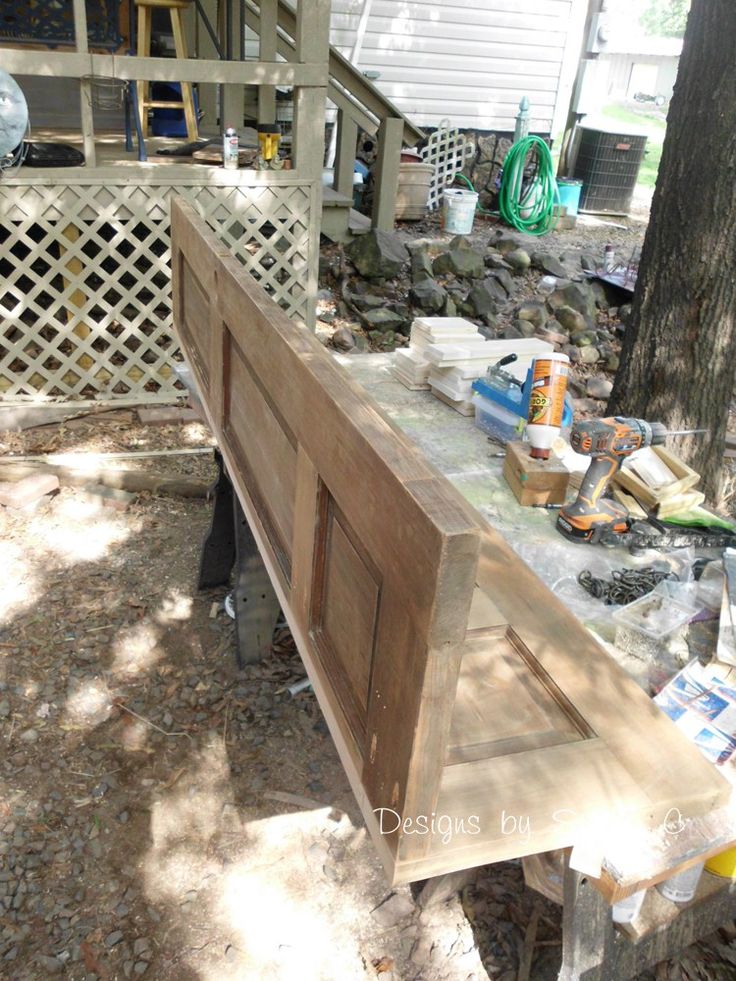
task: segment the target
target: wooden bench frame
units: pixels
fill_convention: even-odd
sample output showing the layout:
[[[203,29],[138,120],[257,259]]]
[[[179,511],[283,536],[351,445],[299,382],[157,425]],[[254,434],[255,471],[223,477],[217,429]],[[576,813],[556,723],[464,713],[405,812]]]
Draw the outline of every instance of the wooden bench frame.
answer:
[[[348,376],[308,329],[292,322],[219,242],[188,204],[172,201],[172,270],[175,324],[237,494],[293,634],[355,794],[391,882],[404,882],[574,844],[589,837],[660,823],[673,805],[687,816],[705,812],[728,797],[728,785],[494,531]]]

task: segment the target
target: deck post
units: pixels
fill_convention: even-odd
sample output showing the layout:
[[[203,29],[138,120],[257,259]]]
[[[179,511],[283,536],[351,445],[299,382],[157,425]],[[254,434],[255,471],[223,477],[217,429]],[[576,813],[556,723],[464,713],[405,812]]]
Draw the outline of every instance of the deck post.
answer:
[[[353,190],[353,178],[357,137],[357,123],[342,108],[337,111],[337,148],[336,153],[333,185],[337,193],[352,198]]]
[[[404,122],[402,118],[388,117],[383,120],[379,128],[378,141],[378,153],[376,166],[372,215],[372,223],[375,228],[386,231],[393,231],[394,225]]]
[[[259,36],[259,61],[264,62],[277,62],[277,33],[278,5],[277,0],[261,0],[258,32]],[[276,91],[274,87],[262,85],[258,89],[258,123],[276,123]]]
[[[325,108],[327,89],[326,85],[315,87],[296,87],[294,93],[293,157],[295,170],[306,180],[313,183],[313,216],[320,216],[322,206],[322,189],[321,178],[325,153]],[[329,56],[329,28],[331,0],[300,0],[298,7],[295,40],[297,64],[327,64]],[[313,217],[310,229],[310,254],[313,258],[307,273],[307,290],[309,317],[308,327],[314,328],[318,267],[317,260],[320,222]]]
[[[83,77],[80,81],[80,94],[81,126],[86,167],[94,167],[96,163],[96,158],[93,115],[91,99],[91,82]],[[88,54],[88,33],[85,0],[74,0],[73,4],[76,53],[84,55]]]

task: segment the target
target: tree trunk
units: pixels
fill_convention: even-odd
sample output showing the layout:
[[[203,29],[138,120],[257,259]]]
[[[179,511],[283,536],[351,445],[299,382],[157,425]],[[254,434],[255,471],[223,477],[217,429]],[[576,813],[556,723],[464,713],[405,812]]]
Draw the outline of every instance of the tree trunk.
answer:
[[[621,360],[608,408],[615,414],[663,421],[674,429],[708,427],[707,435],[676,439],[675,450],[704,476],[703,487],[710,503],[719,501],[726,427],[736,371],[736,63],[733,56],[736,33],[736,2],[732,0],[693,0],[669,115],[660,168],[641,259],[630,324],[625,335]]]

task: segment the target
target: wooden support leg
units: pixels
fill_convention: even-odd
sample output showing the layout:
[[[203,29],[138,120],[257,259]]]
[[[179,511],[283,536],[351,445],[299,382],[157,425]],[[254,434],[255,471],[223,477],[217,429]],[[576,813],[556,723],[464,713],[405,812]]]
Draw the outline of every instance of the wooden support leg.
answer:
[[[218,476],[215,483],[212,521],[201,550],[198,584],[200,590],[228,583],[236,556],[235,530],[233,516],[233,507],[234,493],[232,484],[225,470],[221,453],[216,449],[214,458],[218,466]]]
[[[614,976],[606,972],[605,964],[608,953],[613,949],[614,931],[610,906],[601,896],[587,877],[566,866],[564,879],[563,904],[563,950],[562,965],[557,981],[613,981]]]
[[[373,206],[372,213],[372,223],[374,227],[386,231],[392,231],[394,227],[397,192],[400,169],[400,161],[404,124],[402,119],[389,117],[382,121],[379,131]]]
[[[676,956],[691,944],[732,920],[736,914],[736,889],[732,891],[728,880],[719,881],[712,877],[704,879],[694,900],[681,908],[669,922],[651,927],[649,932],[635,941],[614,928],[611,908],[586,877],[567,868],[565,874],[563,916],[563,944],[562,967],[557,981],[628,981],[660,962]],[[643,910],[647,909],[648,895]]]
[[[150,7],[138,6],[137,53],[139,57],[150,57],[152,20]],[[137,86],[138,106],[138,112],[143,138],[148,135],[148,111],[146,105],[148,99],[149,85],[148,81],[139,81]]]
[[[198,123],[194,103],[192,83],[182,81],[180,85],[186,129],[189,141],[195,141],[198,137]],[[174,8],[170,12],[176,55],[183,59],[188,57],[183,23],[180,9]],[[240,90],[242,99],[242,86]]]
[[[274,629],[280,610],[280,605],[237,496],[233,495],[233,513],[236,536],[236,576],[233,596],[236,614],[236,659],[239,667],[261,660],[270,650]]]

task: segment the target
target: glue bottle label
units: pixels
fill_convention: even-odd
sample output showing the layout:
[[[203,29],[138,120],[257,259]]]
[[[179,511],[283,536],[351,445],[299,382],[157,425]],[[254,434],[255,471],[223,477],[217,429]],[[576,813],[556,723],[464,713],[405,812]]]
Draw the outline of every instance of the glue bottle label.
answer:
[[[528,423],[532,425],[544,425],[560,427],[562,423],[569,365],[559,360],[536,359],[534,363],[534,371],[530,396]]]

